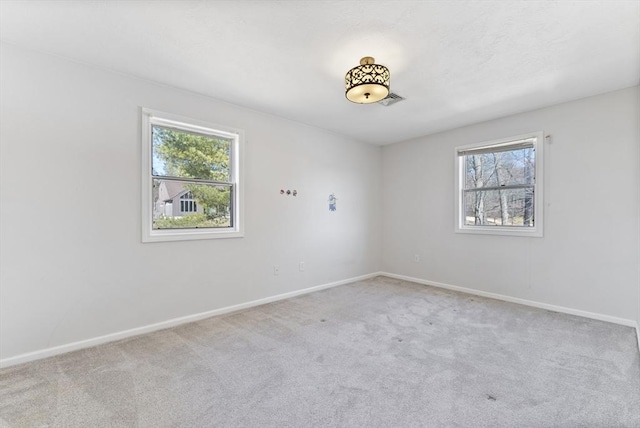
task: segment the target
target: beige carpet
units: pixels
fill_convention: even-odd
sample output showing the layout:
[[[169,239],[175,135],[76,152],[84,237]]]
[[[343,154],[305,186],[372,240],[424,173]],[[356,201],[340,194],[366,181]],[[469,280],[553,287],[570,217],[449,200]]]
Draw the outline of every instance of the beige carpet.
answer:
[[[14,427],[640,427],[640,361],[635,334],[632,328],[490,300],[381,277],[296,298],[7,369],[0,371],[0,425]]]

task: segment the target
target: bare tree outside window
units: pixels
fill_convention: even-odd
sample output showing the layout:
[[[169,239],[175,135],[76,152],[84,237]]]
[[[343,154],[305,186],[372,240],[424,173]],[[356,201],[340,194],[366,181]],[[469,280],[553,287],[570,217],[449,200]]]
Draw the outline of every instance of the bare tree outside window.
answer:
[[[456,149],[458,159],[460,192],[459,201],[460,228],[471,230],[477,227],[486,231],[489,227],[515,229],[534,229],[536,225],[536,196],[537,186],[536,167],[537,135],[522,139],[504,140],[492,144],[469,146]]]

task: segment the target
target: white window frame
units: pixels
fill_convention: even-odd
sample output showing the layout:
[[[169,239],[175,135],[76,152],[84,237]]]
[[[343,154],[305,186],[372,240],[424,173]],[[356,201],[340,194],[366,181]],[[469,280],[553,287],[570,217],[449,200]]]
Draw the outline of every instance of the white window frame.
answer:
[[[243,165],[244,143],[244,131],[146,108],[141,108],[141,145],[142,149],[141,164],[141,191],[142,242],[146,243],[153,242],[193,240],[226,238],[238,238],[244,236],[244,207],[243,198],[244,194]],[[231,148],[230,181],[232,185],[232,227],[226,228],[166,229],[153,229],[153,196],[152,192],[153,179],[152,174],[153,154],[152,125],[168,126],[190,132],[221,137],[232,141]]]
[[[456,147],[454,152],[455,162],[455,232],[460,233],[515,236],[543,237],[544,209],[544,176],[543,172],[544,150],[544,138],[542,130],[520,135]],[[534,212],[534,227],[502,226],[485,226],[465,225],[463,197],[464,193],[465,174],[464,157],[459,153],[472,149],[488,148],[511,145],[528,139],[534,139],[533,145],[535,152]]]

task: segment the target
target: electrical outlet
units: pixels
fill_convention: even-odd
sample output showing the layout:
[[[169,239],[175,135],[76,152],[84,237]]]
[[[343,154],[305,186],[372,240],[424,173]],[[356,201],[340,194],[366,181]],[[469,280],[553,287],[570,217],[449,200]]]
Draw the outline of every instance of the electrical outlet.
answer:
[[[305,262],[303,261],[302,260],[299,264],[299,270],[300,272],[304,272],[305,268]]]
[[[273,272],[274,276],[280,275],[279,274],[279,267],[278,265],[274,265],[273,270]]]
[[[418,263],[420,262],[420,258],[419,254],[414,254],[414,260],[417,264]]]

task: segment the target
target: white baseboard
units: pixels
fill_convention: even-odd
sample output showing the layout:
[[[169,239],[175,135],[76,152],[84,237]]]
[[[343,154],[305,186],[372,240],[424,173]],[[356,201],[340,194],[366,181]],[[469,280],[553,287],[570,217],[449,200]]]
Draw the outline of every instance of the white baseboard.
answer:
[[[412,282],[441,288],[494,299],[548,310],[556,312],[569,314],[597,320],[618,324],[635,328],[637,340],[638,349],[640,353],[640,326],[637,321],[586,311],[555,305],[519,298],[473,289],[448,284],[402,275],[386,272],[379,272],[380,275]]]
[[[277,295],[240,304],[168,320],[162,322],[71,343],[23,354],[0,360],[0,368],[8,367],[106,343],[160,330],[211,317],[241,310],[281,300],[379,276],[383,276],[441,288],[518,304],[599,320],[636,328],[639,351],[640,351],[640,327],[636,321],[627,319],[554,305],[473,289],[386,272],[376,272],[368,274]]]
[[[635,328],[637,339],[638,349],[640,353],[640,325],[634,320],[627,319],[560,306],[519,298],[468,288],[412,277],[386,272],[379,272],[380,275],[412,282],[441,288],[494,299],[548,310],[556,312],[569,314],[597,320],[618,324]]]
[[[192,322],[215,316],[233,312],[273,302],[354,282],[368,279],[381,275],[377,272],[307,288],[256,300],[200,313],[172,319],[153,324],[79,341],[31,352],[0,360],[0,369],[69,352],[111,342]]]
[[[604,321],[631,327],[637,327],[637,322],[633,320],[596,313],[560,306],[499,294],[437,282],[401,275],[381,271],[380,275],[412,282],[465,293],[494,299],[548,310],[563,313]]]

